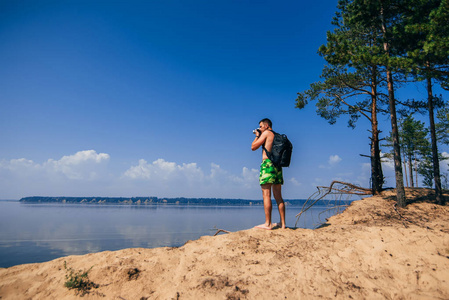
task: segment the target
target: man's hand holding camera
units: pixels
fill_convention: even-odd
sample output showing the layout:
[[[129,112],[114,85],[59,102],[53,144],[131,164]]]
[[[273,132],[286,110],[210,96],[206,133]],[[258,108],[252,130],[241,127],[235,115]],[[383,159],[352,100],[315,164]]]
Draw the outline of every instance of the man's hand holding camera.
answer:
[[[256,136],[256,138],[259,138],[261,134],[261,132],[259,128],[255,129],[254,128],[253,132]]]

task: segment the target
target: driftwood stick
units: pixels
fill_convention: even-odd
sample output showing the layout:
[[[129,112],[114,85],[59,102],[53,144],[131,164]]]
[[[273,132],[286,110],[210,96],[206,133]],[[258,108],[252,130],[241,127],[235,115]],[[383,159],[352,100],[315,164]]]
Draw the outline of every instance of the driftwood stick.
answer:
[[[231,232],[226,230],[220,229],[218,229],[216,233],[213,235],[215,236],[219,234],[221,232],[227,233],[231,233]]]
[[[367,195],[368,195],[372,194],[372,190],[368,188],[363,188],[350,183],[343,182],[339,181],[333,181],[330,186],[329,189],[333,189],[333,185],[336,184],[340,184],[345,186],[353,190],[360,191],[358,192],[362,192]]]
[[[332,192],[331,190],[328,194],[346,194],[363,195],[368,195],[372,193],[367,193],[363,191],[355,191],[343,189],[332,188]],[[321,188],[325,188],[327,187],[323,187]]]

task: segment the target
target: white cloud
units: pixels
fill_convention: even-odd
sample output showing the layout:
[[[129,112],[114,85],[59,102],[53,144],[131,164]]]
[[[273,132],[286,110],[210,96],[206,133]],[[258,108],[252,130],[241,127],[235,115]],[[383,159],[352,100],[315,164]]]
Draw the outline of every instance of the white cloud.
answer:
[[[255,169],[249,169],[245,167],[244,166],[242,173],[242,179],[247,183],[252,183],[255,179],[257,181],[259,177],[259,171]]]
[[[80,151],[72,155],[64,156],[59,159],[49,159],[42,163],[37,163],[31,160],[25,158],[6,160],[0,161],[0,198],[19,198],[32,195],[38,195],[61,196],[59,195],[77,196],[85,190],[87,195],[94,192],[100,195],[101,189],[101,184],[110,179],[107,172],[107,164],[110,158],[109,154],[103,153],[98,153],[93,150],[87,150],[85,151]]]
[[[441,160],[440,163],[440,172],[441,174],[446,173],[449,171],[449,160]],[[442,152],[442,156],[445,157],[449,157],[449,153],[445,152]]]
[[[382,151],[380,155],[381,157],[382,168],[383,168],[390,170],[394,170],[394,159],[389,157],[386,157]]]
[[[80,151],[72,155],[64,156],[58,160],[50,159],[43,163],[39,164],[24,158],[0,161],[0,168],[4,171],[9,170],[14,176],[24,177],[36,175],[52,178],[56,178],[62,175],[70,179],[76,179],[80,180],[85,179],[94,179],[97,175],[100,168],[99,167],[109,160],[110,156],[104,153],[97,154],[95,150],[88,150],[84,151]]]
[[[101,163],[102,161],[109,160],[110,156],[108,154],[104,153],[97,154],[95,150],[87,150],[83,151],[80,151],[73,155],[65,156],[62,157],[58,162],[59,164],[72,165],[77,165],[87,161],[91,161],[97,163]]]
[[[328,160],[327,163],[327,165],[322,165],[324,164],[319,165],[319,168],[324,169],[329,169],[339,164],[342,160],[339,156],[340,155],[331,155]]]
[[[332,155],[330,156],[328,161],[329,165],[333,166],[337,164],[343,160],[337,155]]]
[[[31,160],[30,160],[23,158],[19,158],[21,159],[12,159],[9,161],[4,161],[4,160],[0,162],[0,169],[3,169],[15,172],[23,171],[28,170],[39,167],[40,166],[36,164]]]
[[[238,175],[232,174],[225,170],[215,163],[211,163],[208,172],[203,171],[196,163],[188,163],[178,164],[160,159],[150,163],[142,158],[136,166],[132,166],[124,172],[121,178],[126,180],[138,190],[145,194],[154,194],[157,190],[157,194],[169,197],[179,196],[188,197],[230,197],[234,198],[240,194],[242,198],[247,197],[255,198],[253,194],[258,188],[258,181],[259,171],[254,169],[242,168],[242,172]]]
[[[290,180],[291,183],[295,186],[299,186],[303,185],[295,178],[293,176]]]
[[[97,154],[95,150],[87,150],[85,151],[79,151],[73,155],[65,156],[58,160],[49,159],[48,161],[44,163],[42,167],[47,171],[52,172],[64,174],[67,178],[80,180],[85,179],[95,179],[98,175],[98,165],[109,161],[110,157],[107,153],[101,153]]]
[[[110,196],[121,197],[144,196],[171,197],[195,197],[261,199],[261,192],[258,179],[259,175],[259,170],[252,168],[242,167],[238,172],[232,172],[223,168],[219,164],[212,163],[206,168],[202,168],[195,162],[183,163],[172,162],[161,158],[150,162],[144,159],[138,160],[135,164],[128,166],[121,170],[118,170],[108,153],[99,153],[94,150],[85,150],[56,159],[52,158],[39,163],[26,158],[13,159],[0,161],[0,199],[18,199],[22,197],[38,195],[45,196]],[[297,197],[297,192],[292,188],[302,186],[299,179],[284,177],[288,184],[285,190],[287,197]]]
[[[138,165],[130,167],[123,175],[125,178],[147,180],[165,181],[174,179],[181,178],[191,181],[197,181],[202,179],[204,175],[200,168],[198,168],[196,163],[190,163],[186,164],[178,165],[174,162],[169,162],[162,159],[158,159],[152,163],[148,163],[145,159],[140,159]],[[212,166],[212,170],[217,167]]]
[[[134,179],[147,179],[151,177],[151,171],[147,163],[144,159],[140,159],[138,165],[134,166],[127,170],[124,174],[125,177],[128,177]]]

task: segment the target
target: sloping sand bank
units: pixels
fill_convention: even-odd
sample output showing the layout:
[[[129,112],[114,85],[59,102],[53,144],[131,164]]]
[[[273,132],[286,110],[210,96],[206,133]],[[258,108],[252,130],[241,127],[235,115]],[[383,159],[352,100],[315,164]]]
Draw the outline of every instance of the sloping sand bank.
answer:
[[[355,202],[341,214],[330,219],[329,226],[314,230],[296,229],[265,231],[258,228],[191,241],[179,248],[131,249],[60,258],[46,263],[22,265],[0,270],[0,299],[80,299],[75,290],[69,290],[64,286],[66,272],[64,264],[77,270],[87,270],[93,266],[89,274],[89,279],[99,286],[91,290],[81,299],[315,299],[449,299],[449,207],[422,202],[411,204],[407,208],[394,210],[394,202],[386,197],[373,197]]]

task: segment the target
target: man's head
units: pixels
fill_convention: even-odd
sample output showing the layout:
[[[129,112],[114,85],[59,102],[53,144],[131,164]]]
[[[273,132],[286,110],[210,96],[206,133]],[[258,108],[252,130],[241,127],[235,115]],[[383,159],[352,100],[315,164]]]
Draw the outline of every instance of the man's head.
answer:
[[[262,119],[259,123],[259,126],[262,131],[265,131],[267,129],[271,129],[272,127],[272,123],[270,119],[266,118]]]

